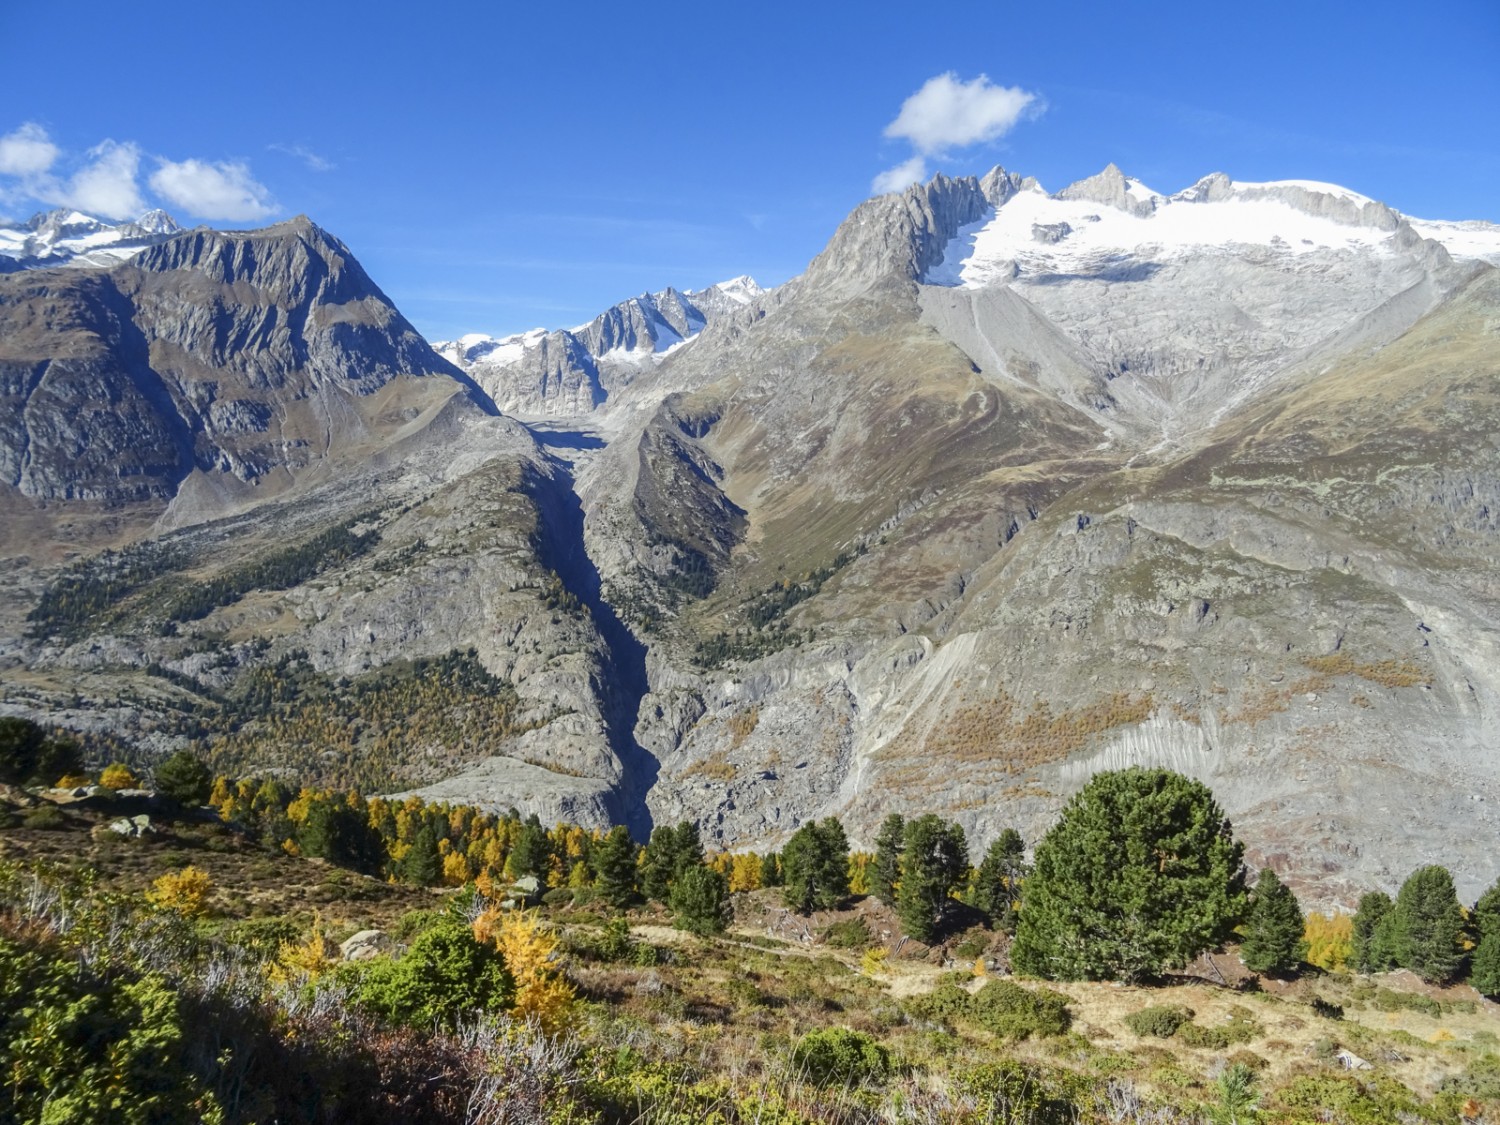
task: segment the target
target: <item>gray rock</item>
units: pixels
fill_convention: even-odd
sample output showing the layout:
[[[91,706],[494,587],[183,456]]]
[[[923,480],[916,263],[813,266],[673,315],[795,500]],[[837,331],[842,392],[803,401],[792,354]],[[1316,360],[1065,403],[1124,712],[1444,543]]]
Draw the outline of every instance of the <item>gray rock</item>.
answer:
[[[340,943],[340,950],[343,961],[359,961],[372,960],[389,953],[395,948],[395,943],[385,932],[377,929],[370,929],[357,932]]]

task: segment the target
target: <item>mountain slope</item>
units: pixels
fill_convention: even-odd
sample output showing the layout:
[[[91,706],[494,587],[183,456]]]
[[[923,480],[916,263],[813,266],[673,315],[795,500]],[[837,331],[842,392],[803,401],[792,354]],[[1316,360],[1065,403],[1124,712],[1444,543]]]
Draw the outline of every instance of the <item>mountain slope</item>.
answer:
[[[664,770],[652,804],[666,820],[718,801],[709,823],[727,839],[782,834],[804,817],[839,811],[867,838],[886,811],[950,810],[981,840],[1011,822],[1036,831],[1092,769],[1142,760],[1202,775],[1299,871],[1348,870],[1350,887],[1398,878],[1417,855],[1452,862],[1451,844],[1423,826],[1477,817],[1462,863],[1476,890],[1494,877],[1497,725],[1481,657],[1496,625],[1489,499],[1500,480],[1486,429],[1493,425],[1493,269],[1427,240],[1381,205],[1302,185],[1235,186],[1214,176],[1169,201],[1110,171],[1054,196],[999,169],[983,182],[938,180],[863,205],[757,323],[725,325],[624,392],[630,404],[665,403],[616,438],[585,485],[590,540],[615,595],[655,631],[653,691],[641,721]],[[679,550],[722,503],[654,503],[694,463],[696,479],[735,509],[719,553]],[[1034,226],[1077,210],[1114,234],[1086,253]],[[1178,207],[1220,237],[1211,244],[1130,229],[1166,219]],[[1240,469],[1242,450],[1274,438],[1277,468]],[[1267,213],[1283,226],[1225,225],[1214,206]],[[706,564],[711,589],[683,597],[683,582]],[[1363,399],[1380,379],[1416,398]],[[1282,229],[1323,237],[1292,246]]]
[[[341,455],[366,456],[377,443],[458,394],[476,414],[491,408],[484,396],[430,349],[337,241],[303,218],[252,233],[188,232],[141,251],[131,262],[108,269],[30,270],[0,278],[0,433],[0,486],[12,511],[60,500],[81,500],[107,511],[133,505],[154,518],[170,502],[173,522],[189,521],[284,491],[316,464]]]

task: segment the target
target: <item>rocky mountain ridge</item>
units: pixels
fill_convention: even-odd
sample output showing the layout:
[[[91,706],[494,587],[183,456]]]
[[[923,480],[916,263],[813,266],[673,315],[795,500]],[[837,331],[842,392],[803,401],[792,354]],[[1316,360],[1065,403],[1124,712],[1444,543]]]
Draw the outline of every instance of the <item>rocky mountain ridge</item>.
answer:
[[[114,265],[133,257],[142,250],[179,233],[182,229],[170,215],[159,209],[147,211],[134,221],[115,225],[74,210],[63,208],[37,214],[24,223],[0,224],[0,272],[71,265],[83,267]]]
[[[477,333],[434,344],[437,351],[474,378],[506,413],[527,417],[572,417],[592,412],[636,377],[643,366],[654,363],[694,337],[711,321],[741,310],[765,292],[750,277],[742,276],[700,290],[682,293],[672,288],[631,298],[605,311],[589,323],[567,330],[535,330],[500,338]]]
[[[349,778],[591,822],[695,819],[718,842],[774,844],[807,818],[837,813],[866,841],[886,812],[944,811],[980,846],[1007,824],[1034,838],[1092,770],[1133,763],[1170,765],[1212,784],[1254,853],[1334,902],[1431,859],[1456,869],[1466,894],[1493,882],[1500,838],[1500,598],[1494,552],[1500,484],[1494,396],[1500,299],[1489,225],[1415,221],[1347,190],[1301,182],[1246,186],[1216,175],[1166,197],[1111,169],[1052,195],[1014,172],[932,182],[860,204],[800,278],[716,313],[672,290],[616,308],[580,330],[472,343],[467,373],[426,348],[341,247],[303,230],[178,236],[123,268],[35,273],[0,281],[7,386],[26,387],[37,371],[100,402],[155,371],[185,436],[178,459],[125,460],[157,445],[72,433],[77,466],[59,453],[68,412],[29,390],[11,395],[5,449],[16,463],[3,497],[19,543],[58,542],[92,505],[100,542],[142,543],[159,569],[137,581],[130,565],[14,547],[0,594],[0,709],[52,715],[153,751],[195,737],[224,763]],[[211,416],[220,401],[267,403],[271,420],[238,431]],[[609,387],[585,365],[619,353],[652,357]],[[513,383],[485,382],[483,356],[529,357]],[[393,698],[407,700],[404,742],[383,716]],[[287,420],[322,418],[322,445]]]

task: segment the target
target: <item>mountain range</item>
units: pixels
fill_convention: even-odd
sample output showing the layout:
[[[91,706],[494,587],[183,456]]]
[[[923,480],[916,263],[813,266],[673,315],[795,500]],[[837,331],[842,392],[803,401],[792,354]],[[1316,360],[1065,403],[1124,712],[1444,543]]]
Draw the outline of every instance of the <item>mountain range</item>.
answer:
[[[81,730],[99,752],[151,757],[192,742],[227,767],[409,790],[596,824],[692,820],[721,844],[774,844],[807,818],[837,813],[866,842],[886,812],[943,811],[981,845],[1011,824],[1033,841],[1091,773],[1130,763],[1167,765],[1212,784],[1256,862],[1273,862],[1314,902],[1345,902],[1430,860],[1451,866],[1469,898],[1500,875],[1500,575],[1495,547],[1500,527],[1500,226],[1415,220],[1345,188],[1310,182],[1239,184],[1218,173],[1166,196],[1110,167],[1055,194],[1011,172],[933,181],[861,203],[802,275],[769,292],[747,280],[631,298],[578,329],[426,344],[338,240],[303,218],[258,231],[127,232],[104,263],[99,233],[40,239],[47,218],[0,232],[12,271],[0,277],[0,708]]]

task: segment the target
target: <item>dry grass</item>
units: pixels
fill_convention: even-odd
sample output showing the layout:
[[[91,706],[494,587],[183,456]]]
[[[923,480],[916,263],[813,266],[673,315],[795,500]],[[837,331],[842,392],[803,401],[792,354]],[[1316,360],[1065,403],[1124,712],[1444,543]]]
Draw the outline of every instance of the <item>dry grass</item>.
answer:
[[[737,768],[730,762],[725,754],[721,752],[691,764],[684,769],[679,776],[684,778],[697,777],[719,781],[731,781],[737,776]]]
[[[731,716],[727,723],[731,736],[731,749],[738,749],[753,732],[758,724],[760,714],[759,705],[754,705]]]
[[[1314,671],[1333,676],[1354,675],[1381,686],[1392,688],[1404,688],[1432,684],[1432,676],[1410,661],[1390,659],[1367,663],[1358,661],[1348,654],[1342,652],[1324,656],[1308,658],[1303,663]]]
[[[956,763],[998,771],[1013,776],[1050,762],[1061,760],[1089,747],[1098,736],[1116,728],[1142,723],[1151,716],[1155,703],[1150,693],[1136,694],[1117,692],[1089,706],[1055,714],[1046,702],[1037,703],[1024,713],[1012,697],[1002,691],[987,699],[965,704],[944,718],[916,745],[917,736],[901,735],[880,753],[884,759],[939,760],[946,766]]]

